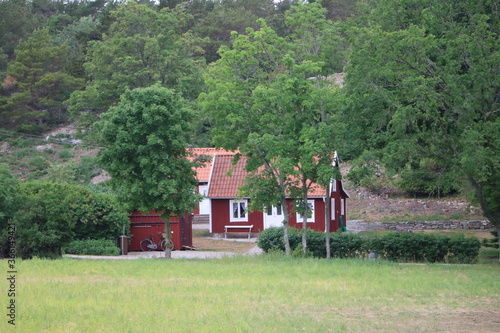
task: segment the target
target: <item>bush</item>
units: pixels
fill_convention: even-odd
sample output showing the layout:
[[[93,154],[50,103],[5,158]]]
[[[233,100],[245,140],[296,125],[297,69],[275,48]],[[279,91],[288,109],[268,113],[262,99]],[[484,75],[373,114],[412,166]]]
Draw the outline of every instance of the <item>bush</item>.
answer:
[[[456,237],[450,237],[438,235],[405,232],[401,233],[394,232],[380,236],[376,236],[372,238],[364,238],[354,233],[334,233],[330,235],[330,249],[332,258],[364,258],[371,251],[376,251],[379,257],[387,260],[405,262],[426,262],[473,263],[477,262],[480,245],[480,241],[474,238]],[[269,228],[262,232],[257,245],[267,253],[279,251],[284,251],[283,228]],[[307,230],[307,254],[319,258],[326,258],[325,239],[325,233]],[[295,256],[302,256],[301,237],[301,231],[290,227],[290,246]]]
[[[24,197],[22,206],[16,215],[15,219],[17,230],[17,253],[23,258],[31,258],[32,256],[45,257],[61,256],[61,247],[67,244],[73,239],[75,222],[73,218],[73,214],[72,205],[77,202],[78,194],[71,186],[62,184],[35,182],[28,182],[21,185],[20,192]]]
[[[463,235],[450,238],[449,243],[449,250],[447,260],[447,262],[452,263],[461,263],[470,264],[477,263],[480,246],[480,241],[475,238],[466,238]]]
[[[456,237],[451,237],[438,235],[415,233],[405,233],[390,233],[380,237],[372,238],[369,242],[368,249],[377,251],[379,257],[394,261],[427,262],[433,263],[438,262],[463,263],[473,263],[477,262],[480,245],[480,241],[474,238]]]
[[[67,149],[63,149],[58,152],[58,156],[62,159],[66,159],[70,158],[74,156],[74,153],[71,151]]]
[[[352,258],[362,255],[365,251],[363,238],[355,234],[345,233],[335,233],[330,235],[330,242],[331,256],[337,258]],[[258,241],[258,245],[265,253],[280,251],[284,251],[284,233],[282,227],[275,227],[264,230],[261,234]],[[317,258],[326,258],[325,233],[315,231],[308,229],[306,234],[307,242],[307,254]],[[301,229],[289,228],[289,239],[291,248],[297,256],[302,256],[302,238]]]
[[[335,233],[331,235],[330,245],[331,257],[334,258],[353,258],[362,256],[367,252],[366,246],[366,242],[363,238],[356,234],[350,233]]]
[[[76,240],[71,242],[67,245],[63,247],[63,252],[68,254],[83,255],[101,255],[112,256],[120,254],[120,248],[117,246],[116,241],[111,240],[99,239],[88,239],[84,240]]]
[[[74,229],[75,233],[74,239],[78,240],[89,239],[114,239],[123,233],[128,234],[129,230],[130,221],[124,209],[120,207],[115,197],[109,194],[98,194],[79,186],[75,186],[78,188],[80,196],[78,201],[72,207],[76,224]]]
[[[80,186],[75,185],[39,182],[27,182],[20,185],[20,193],[24,195],[23,204],[14,218],[17,224],[18,236],[17,242],[18,254],[24,258],[39,257],[55,257],[60,256],[62,247],[75,239],[116,239],[124,230],[128,232],[129,220],[127,215],[119,206],[113,196],[105,194],[96,194]]]

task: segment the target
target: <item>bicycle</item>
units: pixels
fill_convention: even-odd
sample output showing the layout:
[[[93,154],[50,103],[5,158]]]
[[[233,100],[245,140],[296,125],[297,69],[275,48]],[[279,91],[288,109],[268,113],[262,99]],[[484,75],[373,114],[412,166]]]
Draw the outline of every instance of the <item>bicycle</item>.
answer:
[[[140,243],[140,247],[142,251],[150,251],[160,249],[158,250],[165,251],[167,247],[167,241],[163,236],[163,235],[160,231],[158,234],[161,238],[159,242],[155,243],[153,234],[151,234],[149,238],[143,239]],[[168,247],[172,249],[174,248],[174,243],[170,240],[168,244],[169,245]]]

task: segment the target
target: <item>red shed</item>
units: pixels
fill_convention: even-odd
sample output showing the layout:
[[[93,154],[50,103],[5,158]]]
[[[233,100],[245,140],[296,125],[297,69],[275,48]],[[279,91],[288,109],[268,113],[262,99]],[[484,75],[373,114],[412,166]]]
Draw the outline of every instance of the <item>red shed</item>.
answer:
[[[129,246],[129,251],[141,251],[140,246],[140,242],[144,239],[153,237],[155,244],[158,244],[162,239],[162,235],[165,231],[165,222],[158,213],[152,211],[147,214],[138,211],[134,211],[129,217],[131,222],[130,227],[131,240]],[[175,216],[173,214],[170,218],[171,232],[171,238],[174,245],[173,250],[180,250],[192,248],[192,214],[187,214],[183,216]]]

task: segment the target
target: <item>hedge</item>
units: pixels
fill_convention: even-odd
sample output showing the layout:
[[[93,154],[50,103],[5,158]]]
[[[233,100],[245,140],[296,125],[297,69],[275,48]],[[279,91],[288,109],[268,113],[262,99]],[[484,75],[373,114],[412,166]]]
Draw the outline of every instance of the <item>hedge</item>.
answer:
[[[68,254],[83,255],[99,255],[112,256],[120,254],[120,249],[116,243],[117,242],[107,239],[88,239],[84,240],[76,240],[71,242],[63,248],[63,252]]]
[[[462,235],[452,237],[428,234],[404,232],[396,232],[378,236],[367,238],[351,233],[332,233],[330,237],[330,252],[332,258],[366,258],[371,251],[375,251],[379,258],[401,262],[426,262],[433,263],[437,262],[456,263],[473,263],[477,262],[480,245],[480,241],[474,238],[466,238]],[[268,252],[284,251],[283,228],[268,228],[262,232],[259,238],[258,245],[263,251]],[[325,239],[325,233],[307,230],[307,236],[308,254],[318,258],[326,258]],[[290,227],[290,248],[295,249],[301,246],[301,231]]]

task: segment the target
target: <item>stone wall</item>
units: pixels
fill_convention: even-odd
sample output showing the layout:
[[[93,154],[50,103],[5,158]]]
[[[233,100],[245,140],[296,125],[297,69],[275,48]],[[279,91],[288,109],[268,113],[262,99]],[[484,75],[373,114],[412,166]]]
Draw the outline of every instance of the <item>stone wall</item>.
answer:
[[[355,232],[370,230],[385,230],[406,231],[415,230],[438,229],[444,230],[447,229],[474,229],[478,230],[491,229],[493,225],[488,221],[436,221],[414,222],[405,222],[369,223],[357,220],[350,221],[347,221],[346,228]]]

